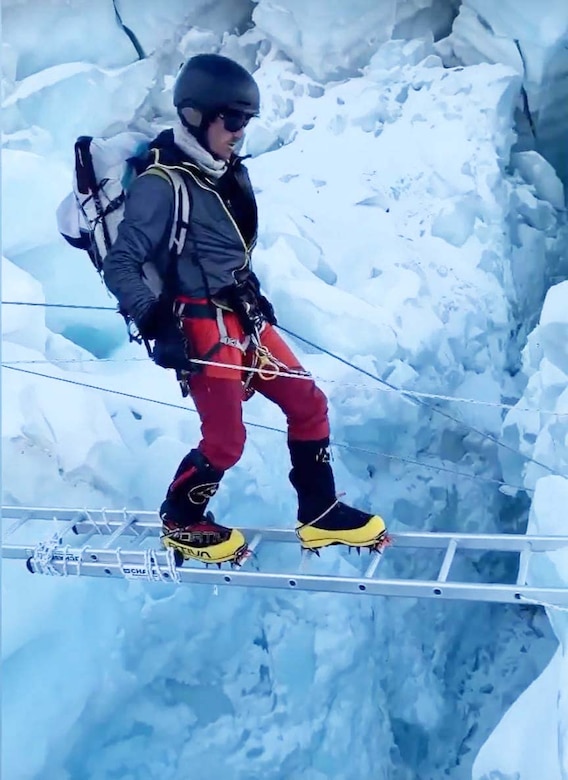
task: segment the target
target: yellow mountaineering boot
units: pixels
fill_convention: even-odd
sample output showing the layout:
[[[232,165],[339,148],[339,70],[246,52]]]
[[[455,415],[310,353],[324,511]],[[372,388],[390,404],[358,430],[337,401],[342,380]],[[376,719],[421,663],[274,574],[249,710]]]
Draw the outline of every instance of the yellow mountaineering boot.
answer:
[[[296,533],[304,549],[314,550],[335,544],[339,544],[355,547],[364,547],[380,549],[386,538],[386,527],[382,518],[378,515],[371,515],[355,508],[350,507],[337,501],[316,520],[305,523],[299,522],[296,528]]]
[[[179,556],[185,560],[197,560],[205,564],[229,562],[239,564],[247,554],[247,546],[244,536],[240,531],[222,526],[216,523],[211,512],[208,512],[204,519],[190,525],[179,525],[163,516],[162,544],[167,548],[173,548]]]
[[[240,531],[217,524],[211,512],[204,513],[210,499],[217,491],[223,472],[214,468],[198,450],[193,450],[182,461],[160,509],[162,524],[161,540],[164,547],[173,549],[180,564],[185,560],[196,560],[206,564],[230,562],[238,564],[246,557],[247,549],[246,540]]]
[[[314,550],[336,544],[352,547],[364,547],[379,550],[386,541],[387,531],[383,519],[378,515],[368,513],[346,505],[336,499],[335,484],[332,469],[330,464],[329,439],[313,441],[289,441],[289,446],[293,468],[290,473],[290,479],[298,495],[298,521],[296,532],[301,544],[305,549]]]

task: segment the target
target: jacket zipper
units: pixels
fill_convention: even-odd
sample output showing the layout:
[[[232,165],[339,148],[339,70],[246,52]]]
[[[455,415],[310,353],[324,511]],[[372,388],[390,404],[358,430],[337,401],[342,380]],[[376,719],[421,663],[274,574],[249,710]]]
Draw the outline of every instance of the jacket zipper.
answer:
[[[203,189],[212,193],[217,197],[221,205],[233,226],[242,244],[245,251],[245,260],[242,266],[234,270],[238,271],[250,265],[250,253],[253,248],[248,246],[235,220],[218,192],[212,188],[207,186],[202,182],[198,178],[189,168],[181,165],[174,165],[170,166],[164,165],[157,159],[154,164],[166,168],[177,169],[190,175],[196,184]]]

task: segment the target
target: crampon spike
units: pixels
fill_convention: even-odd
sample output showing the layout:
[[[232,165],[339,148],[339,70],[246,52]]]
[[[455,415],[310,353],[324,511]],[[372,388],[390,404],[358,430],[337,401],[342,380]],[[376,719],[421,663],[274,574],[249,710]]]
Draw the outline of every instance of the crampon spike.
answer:
[[[219,570],[220,568],[221,570],[222,564],[220,562],[216,562],[218,563],[216,564]]]
[[[251,558],[256,554],[252,551],[245,545],[241,550],[236,553],[234,558],[231,562],[231,569],[240,568],[243,562],[249,558]]]
[[[361,549],[358,545],[355,549],[357,550],[357,553],[360,557],[361,551]]]
[[[386,548],[390,546],[393,542],[393,538],[385,532],[377,541],[373,546],[369,548],[371,552],[372,551],[382,554]]]

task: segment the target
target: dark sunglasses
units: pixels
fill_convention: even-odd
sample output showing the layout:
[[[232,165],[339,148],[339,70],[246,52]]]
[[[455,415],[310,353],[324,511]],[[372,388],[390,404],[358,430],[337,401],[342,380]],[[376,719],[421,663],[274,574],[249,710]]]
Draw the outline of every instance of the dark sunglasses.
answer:
[[[235,133],[246,127],[253,115],[244,112],[232,109],[227,109],[218,115],[223,121],[224,128],[228,132]]]

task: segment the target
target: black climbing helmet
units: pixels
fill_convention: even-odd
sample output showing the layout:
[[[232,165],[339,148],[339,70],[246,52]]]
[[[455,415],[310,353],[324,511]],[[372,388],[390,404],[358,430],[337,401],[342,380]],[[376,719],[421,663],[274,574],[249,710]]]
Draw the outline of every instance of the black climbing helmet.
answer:
[[[182,109],[191,108],[200,112],[204,119],[210,119],[225,109],[241,112],[252,116],[258,114],[260,101],[259,89],[251,74],[238,63],[226,57],[215,54],[201,54],[193,57],[184,64],[178,75],[174,86],[173,97],[174,104],[183,120]]]

